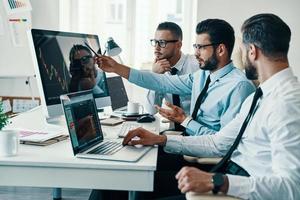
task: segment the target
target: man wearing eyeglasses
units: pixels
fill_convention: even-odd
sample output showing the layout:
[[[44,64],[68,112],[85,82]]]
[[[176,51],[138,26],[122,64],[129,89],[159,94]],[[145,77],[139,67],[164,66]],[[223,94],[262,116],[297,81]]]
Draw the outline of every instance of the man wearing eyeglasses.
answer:
[[[108,72],[114,72],[126,78],[131,82],[143,87],[163,93],[169,93],[181,95],[191,95],[191,108],[190,110],[191,116],[189,116],[180,108],[169,103],[166,104],[171,109],[165,109],[158,107],[160,114],[169,119],[180,124],[186,128],[187,135],[209,135],[214,134],[232,120],[239,111],[242,103],[248,95],[255,91],[255,86],[245,76],[245,74],[232,65],[231,56],[235,40],[234,31],[230,24],[223,20],[217,19],[207,19],[198,24],[196,30],[196,44],[193,45],[195,49],[195,56],[198,61],[200,70],[192,74],[188,74],[179,76],[172,76],[165,74],[155,74],[136,70],[117,63],[113,59],[104,56],[98,59],[98,63],[101,69]]]
[[[170,109],[165,109],[158,107],[160,114],[173,121],[179,123],[186,128],[186,133],[193,136],[200,135],[213,135],[231,121],[239,111],[243,102],[249,95],[255,91],[255,87],[252,82],[248,80],[243,72],[232,65],[231,56],[235,40],[234,31],[230,24],[223,20],[219,19],[208,19],[198,23],[196,30],[196,44],[193,45],[195,49],[195,56],[198,61],[200,70],[191,74],[177,76],[173,76],[166,74],[157,74],[133,69],[118,63],[111,58],[106,56],[102,56],[96,59],[100,68],[107,72],[114,72],[134,83],[142,87],[161,92],[183,95],[191,95],[191,116],[187,116],[182,109],[167,102]],[[170,154],[165,154],[163,150],[160,146],[158,155],[157,168],[154,181],[154,192],[150,195],[150,199],[158,196],[166,196],[172,194],[181,193],[173,188],[177,188],[177,182],[174,175],[180,170],[182,166],[189,165],[180,155]],[[133,130],[141,135],[150,133],[144,129]],[[156,142],[157,137],[147,138],[146,142]],[[138,193],[136,199],[143,199],[146,194]],[[173,148],[181,151],[182,145],[177,142],[178,146]],[[125,140],[124,144],[131,144]]]
[[[159,74],[180,75],[192,73],[199,69],[197,61],[193,55],[186,55],[181,52],[182,42],[182,31],[180,27],[175,23],[171,22],[164,22],[159,24],[156,30],[155,34],[155,38],[150,40],[151,44],[154,48],[155,60],[153,64],[152,71]],[[162,106],[163,98],[165,101],[172,102],[172,104],[182,108],[185,112],[185,113],[189,114],[190,106],[190,95],[184,96],[180,96],[176,94],[170,94],[162,93],[157,91],[149,90],[147,96],[146,110],[151,114],[157,113],[156,105]],[[175,130],[180,131],[185,129],[179,124],[175,122]]]

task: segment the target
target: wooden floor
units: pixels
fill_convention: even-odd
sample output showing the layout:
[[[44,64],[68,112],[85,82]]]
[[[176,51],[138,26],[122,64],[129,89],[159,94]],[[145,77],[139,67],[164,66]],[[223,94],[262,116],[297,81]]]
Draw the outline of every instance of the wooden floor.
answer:
[[[0,187],[0,200],[51,200],[53,199],[52,194],[52,188],[42,188],[22,187]],[[65,200],[88,200],[91,190],[85,189],[64,189],[63,187],[62,192],[62,199]]]

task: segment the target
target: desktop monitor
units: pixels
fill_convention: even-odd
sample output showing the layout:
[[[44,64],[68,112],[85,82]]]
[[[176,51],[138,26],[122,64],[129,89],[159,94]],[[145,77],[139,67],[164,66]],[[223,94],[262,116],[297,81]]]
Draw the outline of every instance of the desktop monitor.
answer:
[[[87,48],[86,44],[96,51],[101,52],[99,40],[97,35],[77,33],[55,31],[36,29],[32,29],[29,33],[29,39],[38,87],[41,99],[42,107],[46,118],[54,118],[62,115],[63,111],[60,100],[60,95],[73,92],[92,89],[96,104],[98,109],[111,105],[111,102],[107,86],[106,75],[103,71],[96,66],[93,57],[96,55]]]

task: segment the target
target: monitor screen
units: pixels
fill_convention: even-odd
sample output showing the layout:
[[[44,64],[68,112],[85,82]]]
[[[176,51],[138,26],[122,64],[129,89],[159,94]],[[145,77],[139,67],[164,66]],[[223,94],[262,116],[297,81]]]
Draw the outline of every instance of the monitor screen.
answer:
[[[108,87],[111,99],[111,106],[114,111],[118,109],[126,107],[128,102],[128,98],[124,84],[121,76],[115,76],[113,77],[108,77],[107,79]]]
[[[47,116],[50,117],[60,115],[64,114],[63,113],[60,103],[60,95],[84,90],[92,90],[98,108],[99,108],[111,105],[107,85],[106,76],[104,72],[97,67],[93,58],[96,55],[87,47],[86,43],[95,51],[101,52],[99,40],[97,35],[45,30],[37,29],[32,29],[29,40],[32,45],[33,58],[35,65],[35,69],[37,80],[42,102],[47,106]]]

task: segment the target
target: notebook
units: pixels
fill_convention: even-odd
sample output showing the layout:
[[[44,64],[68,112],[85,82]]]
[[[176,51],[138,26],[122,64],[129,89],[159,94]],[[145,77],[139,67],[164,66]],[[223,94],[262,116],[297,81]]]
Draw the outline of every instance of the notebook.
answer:
[[[104,138],[95,103],[91,89],[87,91],[82,91],[59,96],[60,97],[64,111],[74,155],[77,157],[82,158],[98,159],[107,160],[123,161],[128,162],[134,162],[138,161],[141,157],[151,149],[151,147],[146,146],[139,148],[132,146],[122,146],[122,139],[108,140]]]
[[[128,98],[125,87],[123,82],[122,77],[118,76],[113,76],[115,77],[108,77],[107,79],[107,83],[109,92],[111,99],[111,104],[112,110],[116,113],[122,114],[127,112],[127,106]]]

